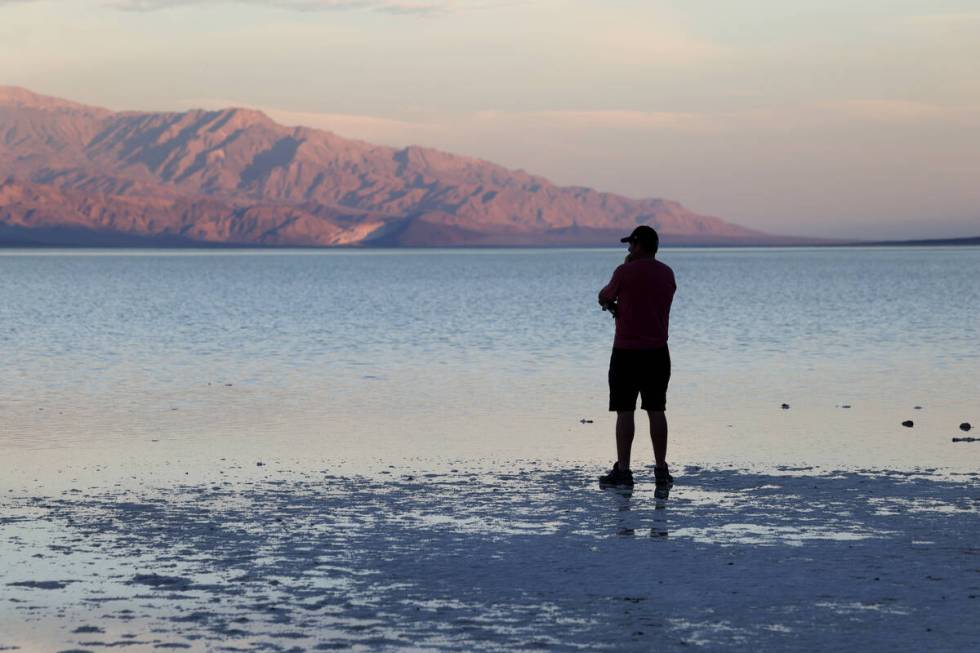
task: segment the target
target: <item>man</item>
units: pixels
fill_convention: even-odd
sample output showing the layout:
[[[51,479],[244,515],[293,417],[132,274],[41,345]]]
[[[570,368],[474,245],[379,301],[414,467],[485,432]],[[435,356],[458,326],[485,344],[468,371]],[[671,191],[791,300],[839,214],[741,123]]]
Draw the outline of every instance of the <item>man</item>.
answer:
[[[610,393],[609,409],[617,413],[616,432],[617,460],[610,472],[599,479],[601,487],[632,486],[634,482],[630,466],[631,449],[635,431],[634,418],[637,395],[642,397],[641,409],[648,412],[655,462],[655,478],[658,486],[670,486],[673,481],[666,463],[667,438],[668,434],[665,412],[666,392],[671,372],[671,363],[667,345],[669,313],[676,286],[672,269],[655,259],[660,239],[654,229],[646,225],[638,227],[620,242],[629,243],[629,253],[624,263],[616,268],[609,283],[598,293],[599,304],[615,316],[616,330],[608,376]]]

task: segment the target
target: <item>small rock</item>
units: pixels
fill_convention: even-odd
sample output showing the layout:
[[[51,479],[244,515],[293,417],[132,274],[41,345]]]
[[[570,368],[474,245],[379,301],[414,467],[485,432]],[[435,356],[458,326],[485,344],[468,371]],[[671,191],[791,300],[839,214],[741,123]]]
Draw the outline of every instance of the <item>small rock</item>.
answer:
[[[594,423],[594,421],[590,419],[586,419],[584,418],[580,420],[581,425],[582,424],[590,424]]]
[[[79,581],[69,580],[63,581],[28,581],[10,582],[6,583],[7,586],[28,588],[35,589],[53,590],[64,589],[70,584]],[[71,552],[65,551],[66,554]]]
[[[850,409],[851,407],[851,405],[842,405],[841,408],[846,409]]]
[[[970,431],[972,427],[970,423],[966,422],[959,424],[960,431],[961,430],[965,432],[966,432]]]
[[[907,420],[902,422],[902,426],[909,428],[913,428],[914,424],[912,420]]]
[[[921,410],[922,408],[922,406],[914,406],[914,409],[917,410]]]
[[[976,442],[980,441],[980,438],[968,437],[963,437],[959,438],[956,437],[952,438],[952,442]]]
[[[95,634],[93,633],[101,634],[105,632],[102,628],[94,626],[83,625],[70,632],[74,634]]]
[[[787,410],[790,409],[790,405],[786,403],[782,403],[781,407],[783,410]]]
[[[175,591],[184,591],[191,587],[192,584],[190,579],[177,576],[166,576],[153,573],[148,574],[136,574],[128,584],[143,585],[159,589],[165,589]]]
[[[257,461],[256,466],[259,467],[265,466],[265,463],[263,462],[258,462]]]

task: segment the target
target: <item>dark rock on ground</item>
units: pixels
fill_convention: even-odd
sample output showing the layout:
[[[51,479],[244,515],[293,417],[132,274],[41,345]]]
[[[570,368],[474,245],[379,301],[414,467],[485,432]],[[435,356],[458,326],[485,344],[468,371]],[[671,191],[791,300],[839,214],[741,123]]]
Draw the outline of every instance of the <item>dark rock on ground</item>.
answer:
[[[911,428],[915,425],[914,424],[912,420],[907,420],[902,422],[903,427]]]
[[[148,574],[136,574],[130,582],[132,584],[143,585],[159,589],[178,590],[187,590],[192,584],[190,579],[177,576],[166,576],[153,573]]]
[[[972,427],[970,423],[966,422],[959,424],[960,431],[961,430],[965,432],[970,431]]]
[[[7,586],[50,590],[66,588],[70,583],[77,582],[70,580],[64,581],[20,581],[7,583]]]

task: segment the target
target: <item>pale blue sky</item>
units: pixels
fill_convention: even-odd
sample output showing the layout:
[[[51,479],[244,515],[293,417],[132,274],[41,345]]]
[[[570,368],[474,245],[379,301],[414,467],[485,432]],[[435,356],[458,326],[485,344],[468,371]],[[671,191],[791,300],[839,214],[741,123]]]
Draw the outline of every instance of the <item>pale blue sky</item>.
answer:
[[[583,184],[636,197],[657,196],[679,200],[694,209],[763,230],[825,236],[920,237],[980,235],[980,3],[960,0],[642,0],[0,0],[0,82],[112,108],[157,110],[238,105],[260,107],[282,122],[309,124],[378,143],[427,145],[526,169],[565,184]]]

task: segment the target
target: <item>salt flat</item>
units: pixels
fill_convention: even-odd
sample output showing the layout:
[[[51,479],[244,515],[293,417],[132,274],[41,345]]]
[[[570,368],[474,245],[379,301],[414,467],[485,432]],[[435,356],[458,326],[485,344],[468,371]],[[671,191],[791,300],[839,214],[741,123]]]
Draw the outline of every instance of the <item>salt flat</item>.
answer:
[[[13,488],[0,501],[0,556],[5,560],[0,608],[0,650],[44,651],[165,648],[257,651],[344,650],[771,650],[966,651],[980,643],[980,519],[980,474],[958,472],[799,468],[740,469],[716,465],[680,467],[670,496],[655,496],[651,470],[640,471],[633,494],[597,490],[593,465],[550,466],[536,461],[385,465],[357,473],[325,462],[322,470],[300,471],[286,459],[228,462],[184,483],[123,482],[73,487],[49,497]]]

